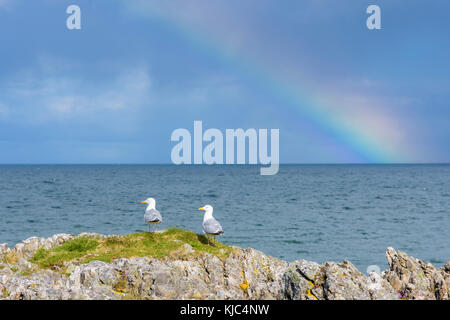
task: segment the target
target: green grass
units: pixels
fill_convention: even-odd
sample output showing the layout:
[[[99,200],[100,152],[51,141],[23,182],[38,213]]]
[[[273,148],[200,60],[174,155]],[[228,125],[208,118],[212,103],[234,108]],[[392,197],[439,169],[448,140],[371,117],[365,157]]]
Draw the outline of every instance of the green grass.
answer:
[[[225,259],[233,248],[217,242],[215,246],[209,245],[205,236],[196,234],[194,232],[173,228],[161,233],[138,233],[119,236],[109,237],[105,239],[93,239],[86,237],[78,237],[59,246],[50,250],[44,249],[39,249],[30,261],[42,268],[48,268],[64,272],[64,262],[74,261],[75,260],[81,263],[87,263],[94,260],[98,260],[108,262],[118,258],[144,257],[144,256],[162,259],[183,259],[190,255],[199,255],[205,253],[209,253]],[[183,249],[183,245],[187,243],[193,247],[195,253],[186,254]]]

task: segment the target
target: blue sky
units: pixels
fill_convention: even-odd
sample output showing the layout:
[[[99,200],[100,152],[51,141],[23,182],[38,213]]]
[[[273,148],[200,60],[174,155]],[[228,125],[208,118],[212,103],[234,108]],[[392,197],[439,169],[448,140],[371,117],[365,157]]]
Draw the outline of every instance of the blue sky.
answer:
[[[450,162],[450,142],[450,3],[442,1],[356,0],[340,1],[325,0],[285,1],[217,1],[57,0],[30,1],[20,0],[0,0],[0,163],[170,163],[170,135],[177,127],[192,130],[193,120],[202,120],[205,128],[280,128],[280,159],[282,163],[410,162]],[[382,30],[369,31],[366,27],[366,8],[372,4],[380,5],[382,14]],[[82,15],[82,30],[66,29],[66,7],[72,4],[80,5]]]

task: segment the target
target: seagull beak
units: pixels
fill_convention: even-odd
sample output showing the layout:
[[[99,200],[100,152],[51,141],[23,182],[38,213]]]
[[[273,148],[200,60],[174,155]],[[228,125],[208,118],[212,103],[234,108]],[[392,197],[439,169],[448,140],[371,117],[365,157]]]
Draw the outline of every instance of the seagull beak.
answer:
[[[205,210],[202,206],[202,208],[197,209],[201,211],[205,211]]]
[[[147,202],[145,201],[140,202],[143,204],[144,204]]]

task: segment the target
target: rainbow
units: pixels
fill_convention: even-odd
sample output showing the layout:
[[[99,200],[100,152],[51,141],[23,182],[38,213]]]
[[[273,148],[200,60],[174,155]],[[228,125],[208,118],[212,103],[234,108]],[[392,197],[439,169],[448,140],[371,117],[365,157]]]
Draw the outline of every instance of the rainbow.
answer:
[[[388,119],[390,115],[380,115],[381,110],[372,107],[371,110],[366,110],[365,121],[354,121],[340,111],[342,104],[329,98],[324,94],[310,94],[306,88],[289,81],[284,77],[271,70],[266,65],[259,65],[251,57],[237,56],[216,39],[208,38],[190,26],[185,25],[179,20],[151,12],[151,17],[157,21],[159,25],[179,37],[202,54],[231,67],[252,82],[281,101],[285,112],[289,112],[291,117],[307,122],[313,126],[329,139],[339,149],[346,150],[346,153],[351,155],[351,160],[344,162],[365,163],[395,163],[408,159],[410,151],[400,143],[393,142],[385,132],[399,131],[391,124],[381,120],[376,130],[368,130],[367,122],[375,118]],[[295,129],[300,130],[301,126]]]

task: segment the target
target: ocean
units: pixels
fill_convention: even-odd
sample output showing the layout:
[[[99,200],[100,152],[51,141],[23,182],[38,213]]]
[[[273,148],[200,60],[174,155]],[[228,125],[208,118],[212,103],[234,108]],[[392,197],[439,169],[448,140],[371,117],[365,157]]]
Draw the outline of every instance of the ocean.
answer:
[[[320,262],[349,260],[364,274],[368,266],[377,265],[382,270],[388,268],[384,252],[390,246],[441,267],[450,257],[450,165],[282,165],[277,176],[260,176],[258,166],[184,166],[162,165],[1,165],[0,170],[0,243],[7,243],[11,246],[31,236],[47,237],[57,233],[69,233],[94,232],[108,234],[123,234],[149,230],[143,219],[145,208],[141,201],[149,197],[156,198],[156,206],[163,216],[163,223],[159,228],[179,227],[201,233],[202,215],[198,208],[208,204],[214,206],[214,215],[221,223],[226,233],[218,239],[226,244],[258,249],[269,255],[288,261],[304,259]]]

